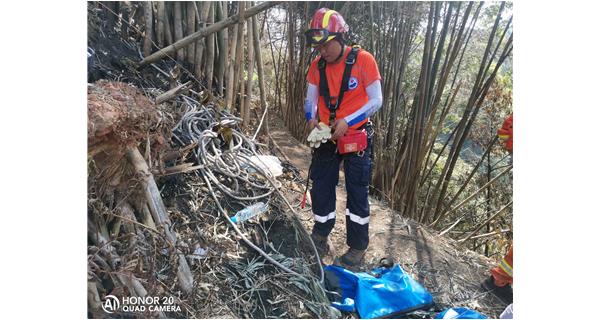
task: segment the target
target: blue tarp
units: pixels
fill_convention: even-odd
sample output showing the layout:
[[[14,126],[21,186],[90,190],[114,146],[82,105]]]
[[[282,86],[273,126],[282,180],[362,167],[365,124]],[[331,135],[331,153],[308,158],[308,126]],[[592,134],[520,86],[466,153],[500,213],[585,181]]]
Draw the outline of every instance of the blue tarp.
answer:
[[[338,309],[344,311],[352,312],[356,311],[361,318],[369,319],[405,313],[420,309],[428,309],[434,304],[431,294],[397,265],[391,268],[374,268],[371,273],[355,273],[338,266],[325,266],[328,290],[336,291],[342,296],[331,304]]]
[[[459,307],[450,308],[445,310],[437,315],[434,319],[488,319],[486,316],[473,310],[467,308]]]

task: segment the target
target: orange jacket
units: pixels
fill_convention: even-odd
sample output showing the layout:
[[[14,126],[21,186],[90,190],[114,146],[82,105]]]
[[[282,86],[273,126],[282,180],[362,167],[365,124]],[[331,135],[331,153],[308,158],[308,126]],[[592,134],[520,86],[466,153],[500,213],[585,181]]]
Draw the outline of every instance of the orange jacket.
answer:
[[[505,149],[512,153],[513,149],[513,114],[511,113],[505,120],[502,127],[501,128],[497,130],[498,136],[503,142]]]
[[[373,56],[368,52],[361,49],[357,55],[356,62],[352,69],[348,85],[348,89],[345,93],[342,103],[336,113],[336,119],[340,119],[359,111],[369,100],[366,89],[373,82],[381,79],[377,64]],[[351,47],[347,45],[343,56],[336,64],[327,64],[325,71],[329,88],[332,97],[339,93],[347,55],[350,51]],[[317,66],[320,56],[319,56],[311,62],[307,76],[307,81],[312,84],[318,87],[320,80],[320,74]],[[325,103],[324,97],[319,96],[317,107],[319,117],[321,121],[329,119],[330,112]],[[359,121],[350,125],[350,128],[355,129],[367,122],[369,118],[358,118]]]

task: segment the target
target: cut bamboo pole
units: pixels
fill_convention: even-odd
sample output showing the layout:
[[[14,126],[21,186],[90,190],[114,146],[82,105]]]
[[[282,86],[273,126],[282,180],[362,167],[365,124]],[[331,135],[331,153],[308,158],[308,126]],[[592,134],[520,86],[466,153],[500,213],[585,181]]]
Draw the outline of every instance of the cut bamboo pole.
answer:
[[[188,294],[193,290],[193,277],[190,269],[184,255],[176,248],[177,240],[176,234],[172,230],[172,225],[156,183],[143,157],[136,146],[127,150],[127,157],[130,162],[138,173],[150,212],[155,221],[161,226],[167,240],[174,250],[178,257],[177,275],[181,289]]]
[[[192,85],[192,81],[189,81],[176,87],[156,97],[155,104],[158,104],[157,105],[170,100],[174,98],[180,94],[180,93],[184,92],[189,89]]]

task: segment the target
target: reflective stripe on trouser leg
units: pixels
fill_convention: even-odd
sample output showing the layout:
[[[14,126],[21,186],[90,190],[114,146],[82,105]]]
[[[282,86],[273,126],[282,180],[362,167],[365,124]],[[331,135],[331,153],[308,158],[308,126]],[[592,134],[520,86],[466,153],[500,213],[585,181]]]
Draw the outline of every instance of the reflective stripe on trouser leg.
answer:
[[[316,149],[315,156],[313,160],[310,178],[313,182],[311,190],[312,209],[315,222],[314,227],[314,231],[320,235],[325,236],[329,235],[335,224],[336,196],[335,189],[339,179],[339,169],[340,157],[336,154],[334,154],[335,146],[329,142]]]
[[[347,245],[355,249],[363,250],[368,247],[369,237],[368,232],[370,211],[369,208],[368,196],[371,168],[371,163],[369,151],[370,148],[366,148],[364,156],[360,157],[355,154],[348,155],[344,159],[344,166],[346,182],[347,200],[346,220],[347,238]]]

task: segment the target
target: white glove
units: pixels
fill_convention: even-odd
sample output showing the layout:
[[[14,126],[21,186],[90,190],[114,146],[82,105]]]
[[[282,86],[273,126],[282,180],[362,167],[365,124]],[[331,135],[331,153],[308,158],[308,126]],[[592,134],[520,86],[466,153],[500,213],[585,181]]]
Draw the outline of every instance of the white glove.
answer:
[[[319,147],[321,143],[323,143],[327,142],[327,140],[331,138],[331,128],[327,125],[326,124],[321,122],[319,125],[312,130],[307,139],[308,142],[310,147],[317,148]],[[321,127],[321,129],[318,128]]]

